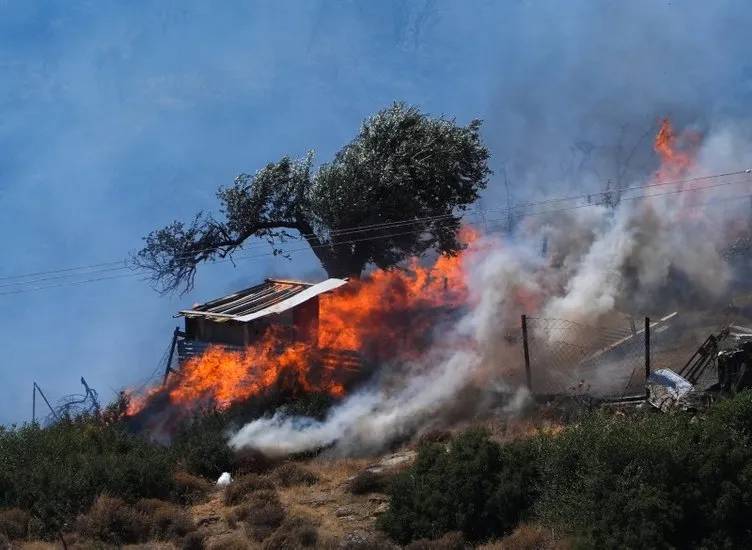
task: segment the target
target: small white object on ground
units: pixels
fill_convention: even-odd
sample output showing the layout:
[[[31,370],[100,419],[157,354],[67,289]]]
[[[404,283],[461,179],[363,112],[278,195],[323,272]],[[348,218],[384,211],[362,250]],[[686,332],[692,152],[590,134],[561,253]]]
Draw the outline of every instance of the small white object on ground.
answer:
[[[221,487],[225,487],[229,485],[232,481],[232,479],[231,474],[227,472],[223,472],[218,479],[216,483],[217,486]]]

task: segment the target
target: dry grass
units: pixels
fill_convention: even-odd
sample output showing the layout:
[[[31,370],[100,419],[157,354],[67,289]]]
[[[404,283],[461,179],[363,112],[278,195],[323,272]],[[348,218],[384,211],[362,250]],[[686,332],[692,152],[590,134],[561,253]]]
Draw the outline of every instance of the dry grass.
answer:
[[[20,550],[56,550],[61,545],[43,541],[30,541],[28,542],[24,542],[13,546],[12,548],[17,548]],[[0,543],[0,549],[5,547]],[[70,545],[69,548],[73,548]]]
[[[204,550],[205,546],[206,534],[204,531],[198,530],[187,534],[183,541],[182,546],[182,550]]]
[[[533,524],[522,524],[508,536],[500,540],[491,542],[477,547],[478,550],[569,550],[572,546],[565,540],[558,539],[552,531],[541,526]]]
[[[271,472],[270,477],[276,484],[282,487],[288,487],[302,485],[314,485],[319,481],[319,477],[310,470],[294,462],[286,462],[276,468]]]
[[[336,537],[342,537],[347,530],[354,528],[367,528],[372,530],[373,526],[348,523],[344,525],[342,520],[335,515],[336,508],[353,498],[351,494],[345,492],[347,480],[365,468],[369,463],[369,459],[328,459],[318,458],[307,463],[306,467],[319,478],[319,482],[313,486],[303,486],[281,487],[278,492],[281,501],[290,515],[303,516],[308,517],[319,526],[319,532]]]
[[[224,501],[225,505],[233,505],[242,502],[247,496],[256,491],[269,490],[274,490],[274,484],[268,479],[257,474],[248,474],[234,480],[230,485],[225,488],[224,497]]]
[[[213,538],[206,546],[207,550],[251,550],[252,546],[246,537],[240,532],[233,532],[231,533],[223,534]]]
[[[450,532],[438,539],[433,540],[421,539],[413,542],[406,546],[404,550],[464,550],[466,547],[463,535],[458,532]]]
[[[151,518],[151,536],[158,539],[167,540],[173,540],[180,539],[197,529],[188,512],[177,507],[168,506],[156,510]]]
[[[28,535],[29,524],[31,517],[29,513],[17,508],[9,508],[11,509],[0,510],[0,532],[9,540],[25,539]]]
[[[313,485],[301,484],[279,485],[275,491],[258,488],[258,484],[250,483],[255,489],[241,498],[229,497],[238,504],[225,506],[222,492],[215,492],[209,501],[190,507],[194,519],[200,526],[205,518],[218,518],[205,525],[208,535],[205,541],[206,548],[282,548],[328,548],[349,549],[396,548],[375,530],[375,516],[369,514],[383,503],[386,497],[382,495],[354,495],[348,491],[348,480],[368,467],[376,459],[338,459],[316,458],[303,463],[287,462],[293,466],[278,465],[277,472],[251,478],[268,480],[290,475],[291,479],[299,480],[300,470],[314,475],[317,480]],[[365,513],[356,517],[342,517],[337,515],[338,508],[350,505]],[[366,533],[367,537],[362,543],[352,542],[340,546],[340,541],[349,541],[348,535],[354,532]],[[247,476],[241,476],[231,487]],[[315,545],[309,546],[315,535]]]
[[[262,547],[265,550],[291,550],[303,548],[312,548],[321,547],[319,539],[319,535],[317,527],[311,519],[303,516],[293,516],[285,519],[270,537],[266,539]]]
[[[244,520],[243,520],[251,536],[258,541],[262,541],[274,532],[276,528],[280,526],[285,518],[286,513],[275,491],[257,491],[248,496],[247,503],[247,514]]]
[[[191,474],[186,472],[176,472],[173,477],[176,485],[176,491],[175,496],[182,504],[193,504],[205,501],[213,486],[208,480]]]
[[[149,519],[150,537],[163,540],[175,540],[183,537],[196,530],[196,526],[188,512],[180,507],[168,502],[163,501],[156,499],[141,499],[133,506],[137,511],[145,515]]]
[[[87,513],[79,516],[76,521],[76,531],[86,538],[98,540],[117,545],[142,542],[148,539],[149,527],[149,522],[145,514],[125,504],[121,499],[110,497],[106,495],[100,495]]]

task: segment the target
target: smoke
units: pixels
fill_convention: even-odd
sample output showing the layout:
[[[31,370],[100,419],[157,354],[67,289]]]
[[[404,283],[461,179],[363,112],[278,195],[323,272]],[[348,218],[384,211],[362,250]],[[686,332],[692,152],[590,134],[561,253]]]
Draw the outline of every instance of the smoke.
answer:
[[[523,407],[528,398],[520,378],[520,347],[508,339],[509,328],[516,326],[521,312],[595,325],[615,315],[633,310],[666,313],[666,308],[678,305],[690,309],[722,299],[731,281],[731,268],[721,255],[730,223],[742,221],[748,225],[748,209],[737,206],[738,185],[695,190],[685,185],[681,192],[648,198],[625,195],[617,207],[597,206],[583,208],[581,213],[557,213],[544,219],[526,220],[516,235],[503,241],[487,235],[472,244],[463,258],[463,272],[471,294],[464,314],[452,325],[437,327],[432,348],[423,357],[403,366],[398,383],[377,379],[333,408],[323,421],[278,414],[250,422],[231,437],[232,447],[253,447],[270,454],[292,453],[329,446],[332,453],[348,455],[374,452],[429,425],[438,425],[459,407],[471,416],[482,406],[492,406],[495,400],[477,398],[497,391],[510,396],[501,414],[513,414]],[[719,135],[710,135],[696,157],[704,164],[716,167],[715,154],[726,157],[720,162],[740,166],[744,149],[738,142],[739,136],[725,129]],[[707,171],[698,165],[685,178]],[[549,244],[544,254],[539,253],[541,238]]]

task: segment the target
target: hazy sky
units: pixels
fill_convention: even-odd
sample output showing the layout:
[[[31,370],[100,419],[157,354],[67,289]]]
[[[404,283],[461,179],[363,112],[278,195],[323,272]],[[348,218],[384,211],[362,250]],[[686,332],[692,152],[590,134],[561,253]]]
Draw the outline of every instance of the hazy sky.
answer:
[[[416,104],[431,113],[455,116],[462,124],[475,117],[486,119],[485,133],[497,172],[485,200],[488,206],[499,202],[499,167],[508,166],[516,196],[570,186],[592,187],[608,176],[608,161],[583,170],[582,153],[591,149],[605,157],[622,134],[635,140],[664,113],[702,128],[747,114],[752,85],[748,40],[752,11],[747,2],[465,1],[396,1],[114,2],[92,1],[29,2],[0,0],[0,231],[5,260],[0,266],[0,277],[119,260],[139,247],[142,235],[175,219],[186,219],[200,209],[214,210],[216,187],[283,155],[299,156],[312,147],[323,162],[354,135],[362,118],[398,99]],[[136,277],[16,294],[12,279],[0,279],[0,422],[19,422],[31,416],[31,381],[37,380],[52,400],[77,391],[81,374],[108,400],[116,389],[137,383],[152,373],[178,321],[171,316],[183,307],[259,281],[264,276],[312,277],[317,267],[310,253],[299,253],[292,260],[265,258],[200,268],[195,291],[185,296],[162,297]],[[120,275],[119,271],[98,273],[84,278]],[[36,286],[67,281],[53,278]]]

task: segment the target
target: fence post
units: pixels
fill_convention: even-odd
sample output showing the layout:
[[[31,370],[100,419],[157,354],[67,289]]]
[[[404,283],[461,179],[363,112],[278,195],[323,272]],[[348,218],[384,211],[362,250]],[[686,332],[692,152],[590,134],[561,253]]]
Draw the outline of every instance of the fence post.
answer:
[[[645,339],[645,381],[646,385],[645,387],[646,399],[648,396],[647,381],[649,377],[651,372],[650,355],[650,318],[645,316]]]
[[[527,318],[525,314],[522,314],[521,317],[522,334],[523,340],[523,346],[525,366],[526,384],[528,389],[532,394],[531,371],[530,367],[529,350],[528,343],[527,322]]]
[[[36,413],[35,415],[36,409],[36,384],[34,381],[33,385],[33,389],[32,410],[32,424],[34,424],[36,420]]]

